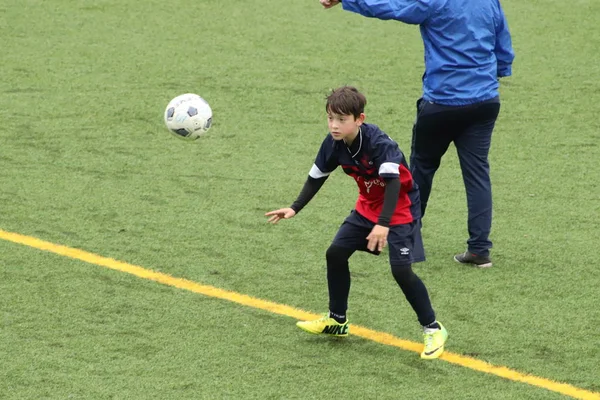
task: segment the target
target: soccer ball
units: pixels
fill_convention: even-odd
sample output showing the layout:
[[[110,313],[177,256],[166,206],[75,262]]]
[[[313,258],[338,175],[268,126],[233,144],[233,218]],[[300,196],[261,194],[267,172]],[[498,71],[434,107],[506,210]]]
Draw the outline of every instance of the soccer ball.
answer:
[[[195,94],[187,93],[178,96],[172,99],[168,104],[165,110],[164,119],[166,126],[173,135],[181,139],[190,141],[198,139],[202,135],[210,129],[212,122],[212,110],[208,103],[201,97]]]

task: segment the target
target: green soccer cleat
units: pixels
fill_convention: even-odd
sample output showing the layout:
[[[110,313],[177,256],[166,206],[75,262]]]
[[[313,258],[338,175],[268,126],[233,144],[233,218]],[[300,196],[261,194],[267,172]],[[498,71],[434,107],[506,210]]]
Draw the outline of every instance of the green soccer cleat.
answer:
[[[423,333],[424,339],[424,348],[421,354],[421,359],[435,359],[439,357],[443,352],[445,343],[448,337],[448,332],[442,324],[438,322],[440,329],[433,329],[425,328]]]
[[[348,335],[349,329],[348,321],[341,323],[330,317],[329,318],[329,314],[325,314],[322,318],[316,320],[308,321],[298,321],[296,324],[298,327],[307,332],[314,334],[325,334],[336,337],[345,337]]]

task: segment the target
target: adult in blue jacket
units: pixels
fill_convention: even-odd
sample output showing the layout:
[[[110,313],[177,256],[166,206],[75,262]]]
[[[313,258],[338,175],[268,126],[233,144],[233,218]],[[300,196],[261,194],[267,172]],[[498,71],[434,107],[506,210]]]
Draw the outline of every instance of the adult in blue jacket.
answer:
[[[500,103],[498,90],[500,77],[510,76],[514,54],[505,15],[498,0],[319,0],[326,9],[341,3],[344,9],[364,16],[419,25],[424,44],[425,68],[422,97],[417,102],[417,116],[413,131],[411,155],[411,167],[413,178],[420,188],[422,216],[425,212],[431,191],[433,178],[448,147],[453,142],[457,150],[467,196],[469,237],[466,251],[453,257],[456,261],[481,267],[492,267],[490,252],[492,244],[489,238],[492,220],[492,195],[488,157],[493,129],[500,110]]]

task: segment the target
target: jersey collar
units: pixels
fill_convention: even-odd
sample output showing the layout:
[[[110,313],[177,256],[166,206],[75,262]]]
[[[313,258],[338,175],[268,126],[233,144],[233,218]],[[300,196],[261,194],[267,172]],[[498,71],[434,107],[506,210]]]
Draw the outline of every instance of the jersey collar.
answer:
[[[362,148],[363,137],[362,136],[362,127],[359,127],[358,140],[358,149],[353,154],[352,149],[356,147],[357,140],[355,139],[351,145],[349,146],[344,142],[345,147],[352,158],[354,158],[358,155]]]

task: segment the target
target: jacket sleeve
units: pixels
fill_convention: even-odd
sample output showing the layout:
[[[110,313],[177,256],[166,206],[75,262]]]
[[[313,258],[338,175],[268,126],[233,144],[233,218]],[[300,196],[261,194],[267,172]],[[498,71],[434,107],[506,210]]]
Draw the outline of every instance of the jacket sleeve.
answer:
[[[437,0],[343,0],[342,5],[345,10],[357,13],[366,17],[377,18],[383,20],[397,20],[409,24],[420,24],[426,21],[433,12],[433,3]]]
[[[496,42],[494,51],[497,59],[497,76],[500,77],[510,76],[512,73],[512,65],[515,55],[513,50],[511,37],[506,19],[500,3],[498,1],[499,13],[498,22],[496,26]]]

